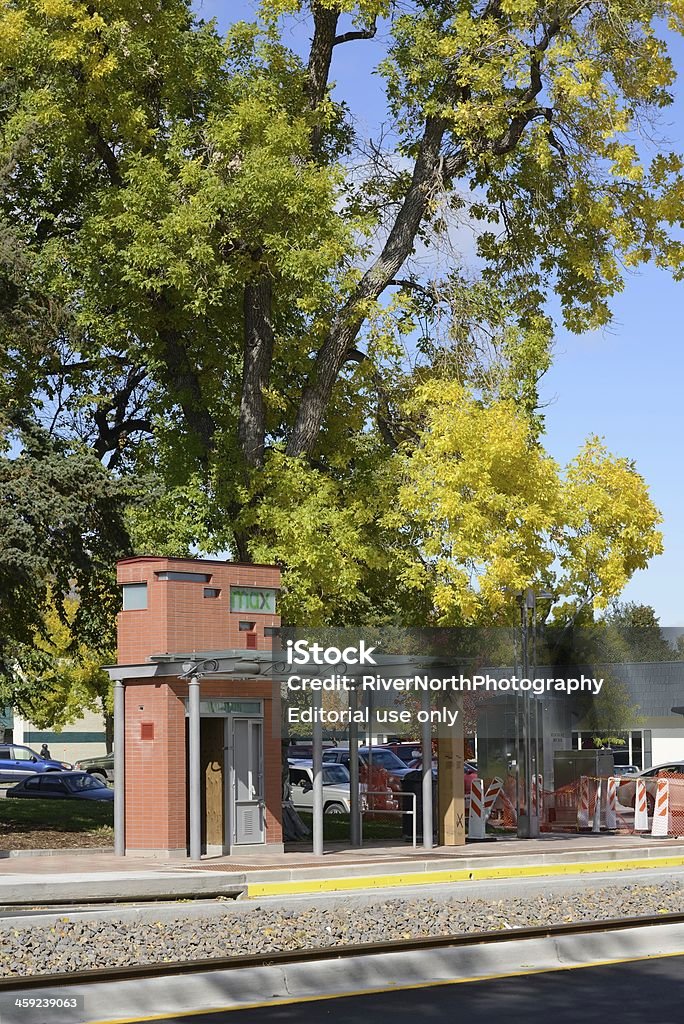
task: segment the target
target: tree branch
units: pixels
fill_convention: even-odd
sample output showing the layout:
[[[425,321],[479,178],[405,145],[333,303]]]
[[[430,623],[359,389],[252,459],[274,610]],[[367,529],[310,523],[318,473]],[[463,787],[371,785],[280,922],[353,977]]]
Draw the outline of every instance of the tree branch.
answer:
[[[349,42],[359,40],[366,40],[374,38],[377,32],[377,22],[374,18],[367,29],[351,31],[335,36],[332,46],[337,46]]]
[[[373,381],[377,400],[376,417],[376,422],[381,436],[387,445],[392,451],[396,451],[398,442],[393,430],[390,402],[383,385],[382,379],[377,369],[373,367]],[[355,347],[346,353],[344,362],[355,362],[360,365],[368,361],[368,355]]]
[[[147,376],[147,369],[140,367],[131,367],[123,384],[114,394],[109,402],[96,408],[93,414],[93,420],[98,431],[98,436],[92,447],[101,461],[110,450],[115,453],[108,467],[113,468],[121,457],[121,439],[132,432],[141,432],[152,433],[152,423],[148,418],[135,415],[127,415],[129,403],[135,390]],[[114,414],[113,420],[109,417]]]
[[[92,138],[95,152],[100,158],[106,167],[111,183],[116,186],[122,186],[122,176],[120,170],[118,159],[113,151],[102,136],[98,127],[94,122],[87,122],[86,127]]]
[[[287,454],[294,456],[310,453],[315,443],[333,387],[347,352],[351,349],[365,317],[358,309],[363,301],[376,299],[393,279],[409,255],[432,193],[440,174],[441,159],[440,150],[446,127],[444,120],[428,118],[415,165],[411,183],[382,251],[334,320],[329,333],[317,355],[312,381],[303,391],[298,413],[287,448]]]

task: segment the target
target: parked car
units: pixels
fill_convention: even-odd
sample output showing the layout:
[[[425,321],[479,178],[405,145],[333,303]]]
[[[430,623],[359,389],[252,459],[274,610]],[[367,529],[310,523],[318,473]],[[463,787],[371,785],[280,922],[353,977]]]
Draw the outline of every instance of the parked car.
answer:
[[[408,767],[412,770],[418,770],[422,768],[422,756],[416,756],[408,763]],[[435,774],[437,773],[438,762],[437,758],[433,757],[432,762],[432,769]]]
[[[421,753],[421,743],[419,739],[418,741],[400,741],[384,744],[382,745],[383,749],[389,749],[401,760],[407,765],[417,756]]]
[[[472,784],[474,780],[478,777],[477,771],[470,762],[464,762],[464,794],[467,808],[469,806]],[[418,756],[412,760],[409,767],[413,770],[421,769],[422,765],[422,757]],[[437,772],[438,762],[436,758],[432,759],[432,768],[433,774],[436,778]]]
[[[23,780],[7,791],[7,797],[18,798],[61,799],[76,799],[106,801],[114,801],[114,792],[105,783],[84,771],[62,771],[36,774]]]
[[[77,770],[82,770],[102,781],[113,781],[114,777],[114,756],[112,752],[98,757],[79,759],[74,766]]]
[[[399,757],[386,747],[375,746],[371,748],[361,746],[358,751],[360,763],[366,765],[370,762],[376,767],[383,768],[391,776],[400,780],[411,770]],[[323,763],[339,763],[349,769],[350,761],[350,750],[348,746],[339,746],[323,751]]]
[[[633,775],[638,775],[640,771],[639,767],[634,765],[614,765],[614,776]]]
[[[399,807],[395,794],[402,792],[402,779],[410,770],[392,751],[379,747],[361,747],[358,752],[359,762],[359,783],[374,795],[369,798],[369,807],[376,811],[395,810]],[[349,771],[351,760],[349,746],[339,746],[323,751],[323,764],[341,764]]]
[[[678,775],[684,777],[684,761],[663,764],[641,771],[627,779],[621,781],[618,789],[617,798],[620,804],[627,807],[633,807],[635,803],[636,791],[636,779],[643,778],[646,784],[647,807],[649,816],[654,812],[658,776],[663,775]]]
[[[342,764],[330,764],[323,767],[323,813],[332,814],[350,813],[350,778],[347,770]],[[313,806],[313,765],[298,759],[290,765],[289,776],[292,804],[299,810],[311,810]]]
[[[49,772],[59,772],[72,769],[73,765],[69,763],[43,757],[31,748],[22,745],[10,744],[0,744],[0,781],[14,782],[38,774]]]

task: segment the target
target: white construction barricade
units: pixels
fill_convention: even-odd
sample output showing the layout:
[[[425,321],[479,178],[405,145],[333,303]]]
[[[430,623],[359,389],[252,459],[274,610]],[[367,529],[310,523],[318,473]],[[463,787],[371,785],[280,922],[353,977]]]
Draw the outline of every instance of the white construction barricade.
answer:
[[[484,839],[486,835],[486,823],[498,801],[504,798],[504,786],[502,778],[494,777],[484,793],[484,783],[480,778],[473,780],[470,796],[470,807],[468,821],[468,839]]]

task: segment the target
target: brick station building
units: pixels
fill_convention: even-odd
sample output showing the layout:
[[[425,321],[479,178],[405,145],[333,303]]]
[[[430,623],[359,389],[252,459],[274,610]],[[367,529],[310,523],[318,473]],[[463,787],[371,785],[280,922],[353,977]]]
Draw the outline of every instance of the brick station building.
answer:
[[[197,559],[134,557],[119,561],[116,575],[124,596],[118,620],[118,662],[108,670],[115,684],[115,838],[117,854],[199,858],[200,852],[218,855],[282,849],[281,808],[282,795],[279,685],[263,674],[264,657],[249,652],[269,652],[281,621],[276,612],[280,575],[276,567]]]

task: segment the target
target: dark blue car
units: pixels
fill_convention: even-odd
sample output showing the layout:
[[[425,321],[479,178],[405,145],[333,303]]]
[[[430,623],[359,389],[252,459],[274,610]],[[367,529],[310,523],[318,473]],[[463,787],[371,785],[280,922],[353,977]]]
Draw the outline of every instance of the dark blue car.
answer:
[[[114,801],[114,791],[104,783],[83,771],[63,771],[58,773],[47,772],[25,779],[7,791],[7,797],[18,798],[61,799],[78,799],[104,801]]]
[[[17,782],[25,778],[38,774],[72,769],[72,765],[68,763],[44,758],[29,747],[12,744],[0,744],[0,781],[11,782]]]

